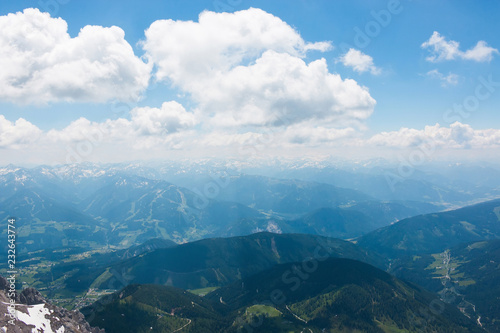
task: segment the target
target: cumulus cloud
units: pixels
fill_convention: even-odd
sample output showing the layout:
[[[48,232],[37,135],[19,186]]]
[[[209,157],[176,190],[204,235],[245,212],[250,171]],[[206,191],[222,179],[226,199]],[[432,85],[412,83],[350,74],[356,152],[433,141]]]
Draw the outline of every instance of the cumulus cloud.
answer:
[[[202,12],[197,22],[166,20],[155,21],[145,32],[145,40],[141,42],[147,63],[136,57],[124,38],[122,29],[87,26],[74,39],[68,35],[66,21],[55,19],[34,9],[29,9],[24,12],[1,17],[4,29],[0,34],[0,42],[9,45],[9,51],[0,51],[0,63],[6,64],[10,71],[0,75],[0,83],[11,91],[0,91],[0,98],[35,103],[58,101],[101,101],[130,96],[137,98],[147,85],[151,69],[154,65],[156,79],[171,84],[191,99],[193,108],[189,111],[177,102],[166,102],[160,108],[142,107],[131,110],[128,117],[95,122],[83,117],[72,122],[65,128],[41,133],[39,141],[47,147],[51,144],[74,145],[89,142],[94,146],[115,144],[138,149],[151,148],[173,148],[220,147],[262,144],[272,136],[273,147],[324,144],[351,137],[363,127],[362,122],[371,115],[376,103],[367,89],[351,79],[342,79],[339,74],[330,73],[325,58],[306,63],[305,58],[310,51],[325,52],[331,49],[330,42],[306,42],[296,30],[280,19],[259,9],[251,9],[233,13]],[[9,60],[6,56],[8,52],[17,55]]]
[[[124,31],[118,27],[85,26],[74,39],[67,33],[67,24],[62,18],[51,18],[48,13],[42,13],[37,9],[26,9],[22,12],[0,16],[0,86],[0,99],[16,103],[33,103],[40,104],[60,101],[93,102],[102,102],[110,100],[136,100],[147,87],[152,67],[135,56],[132,47],[124,40]]]
[[[426,58],[427,61],[433,62],[437,62],[445,60],[463,59],[468,60],[472,60],[478,62],[488,62],[492,60],[494,54],[499,54],[498,50],[487,45],[486,41],[478,41],[474,47],[466,51],[462,51],[459,49],[460,45],[458,42],[452,40],[448,41],[436,31],[434,31],[431,37],[420,46],[425,49],[430,49],[431,55]]]
[[[331,48],[330,42],[305,42],[296,30],[280,19],[259,9],[250,9],[234,13],[222,13],[202,12],[198,22],[165,20],[154,22],[146,32],[142,43],[148,63],[147,70],[154,65],[157,79],[171,83],[193,100],[193,109],[188,111],[178,102],[165,102],[160,108],[142,107],[131,110],[128,118],[94,122],[82,117],[60,130],[51,130],[43,134],[43,139],[49,143],[74,144],[91,142],[95,145],[118,143],[140,149],[154,147],[172,148],[202,146],[219,147],[238,146],[266,141],[271,129],[274,145],[316,144],[334,141],[348,136],[362,127],[361,122],[371,116],[376,102],[367,89],[351,79],[343,79],[337,74],[329,73],[325,58],[306,63],[304,59],[309,51],[325,52]],[[106,28],[86,27],[72,40],[68,35],[65,21],[31,10],[26,13],[18,13],[13,16],[40,15],[45,19],[43,26],[50,28],[59,34],[44,34],[59,37],[49,41],[41,53],[51,51],[62,40],[71,43],[85,43],[84,29],[94,29],[92,35],[97,36]],[[67,54],[73,54],[73,49],[69,48]],[[58,59],[54,64],[65,64]],[[98,52],[91,48],[88,52]]]
[[[445,75],[440,72],[436,69],[435,69],[426,73],[426,75],[430,77],[438,80],[441,81],[441,86],[446,87],[450,86],[451,85],[457,85],[459,81],[459,76],[456,74],[452,73],[448,73],[448,75]]]
[[[131,111],[131,122],[136,132],[141,135],[167,135],[175,133],[182,130],[190,128],[196,125],[197,121],[194,114],[187,112],[183,106],[175,101],[162,103],[161,108],[149,108],[151,107],[136,108]]]
[[[200,14],[198,22],[166,20],[155,21],[146,31],[146,38],[143,45],[147,57],[158,69],[155,76],[160,80],[166,80],[190,95],[198,104],[197,113],[211,128],[242,126],[260,127],[267,126],[284,126],[314,120],[326,126],[345,126],[349,123],[366,119],[373,111],[375,101],[370,95],[367,88],[358,85],[356,81],[342,79],[339,75],[329,73],[324,58],[307,64],[303,59],[308,51],[315,50],[324,52],[332,48],[329,42],[310,43],[303,40],[298,32],[280,19],[259,9],[252,9],[231,13],[215,13],[206,11]]]
[[[283,135],[287,143],[297,144],[300,145],[305,144],[313,146],[327,144],[335,143],[341,140],[349,138],[355,135],[356,131],[354,128],[350,127],[338,129],[329,128],[321,126],[312,127],[296,126],[292,126],[287,129]]]
[[[85,118],[81,118],[73,122],[65,128],[61,130],[50,130],[47,134],[47,138],[54,142],[72,142],[89,141],[98,144],[105,142],[125,142],[137,148],[145,148],[174,142],[174,138],[181,137],[177,134],[187,131],[194,127],[197,123],[194,115],[184,109],[182,105],[174,101],[162,103],[161,108],[142,107],[131,110],[131,120],[121,118],[114,120],[109,119],[103,122],[92,122]]]
[[[220,147],[237,146],[242,147],[250,145],[252,146],[263,145],[263,144],[268,145],[275,142],[275,132],[271,131],[264,133],[249,132],[241,133],[229,133],[225,131],[218,131],[217,130],[207,133],[198,140],[203,146],[216,147]]]
[[[331,48],[330,42],[308,43],[303,40],[298,32],[280,19],[260,9],[251,8],[247,10],[231,13],[218,13],[205,11],[200,14],[198,22],[188,21],[160,20],[154,22],[145,32],[146,38],[142,45],[148,58],[158,66],[156,77],[160,79],[170,79],[175,84],[179,85],[187,90],[191,90],[190,86],[196,84],[193,79],[208,78],[216,73],[223,72],[243,63],[251,62],[260,56],[265,50],[272,50],[302,57],[310,50],[326,51]]]
[[[67,126],[61,130],[57,130],[53,129],[47,132],[47,136],[51,141],[58,142],[77,142],[92,139],[98,140],[102,140],[103,135],[104,131],[108,132],[103,125],[96,122],[92,122],[84,117],[82,117],[72,122]]]
[[[195,97],[206,112],[214,114],[210,121],[218,126],[226,127],[239,126],[285,126],[314,120],[330,126],[344,126],[348,122],[364,120],[371,115],[375,104],[375,100],[370,95],[367,89],[358,85],[354,80],[343,80],[338,74],[329,74],[325,59],[318,60],[307,64],[301,59],[288,54],[268,51],[251,66],[239,66],[224,74],[214,77],[210,85],[199,91],[192,91]]]
[[[431,126],[427,126],[422,130],[406,128],[402,128],[398,131],[384,132],[377,134],[368,140],[367,143],[381,146],[404,147],[412,147],[431,143],[433,146],[447,148],[468,148],[472,147],[479,148],[497,147],[500,146],[500,129],[494,129],[474,130],[469,124],[463,124],[459,122],[455,122],[448,127],[443,127],[438,124]]]
[[[269,128],[263,131],[259,132],[231,133],[220,131],[215,131],[207,134],[199,138],[199,142],[206,146],[217,147],[235,146],[243,151],[249,146],[262,150],[269,148],[293,148],[298,145],[304,145],[309,147],[320,145],[327,145],[337,143],[341,140],[348,139],[354,136],[358,132],[353,128],[348,128],[336,129],[319,126],[306,126],[302,125],[293,125],[286,128]]]
[[[375,66],[372,57],[356,49],[350,48],[347,52],[338,59],[344,66],[351,67],[353,68],[353,70],[359,73],[369,72],[374,75],[378,75],[381,73],[381,69]]]
[[[0,115],[0,148],[18,148],[36,141],[40,136],[42,132],[39,128],[26,120],[22,118],[20,118],[14,122],[14,123],[8,120],[2,115]]]

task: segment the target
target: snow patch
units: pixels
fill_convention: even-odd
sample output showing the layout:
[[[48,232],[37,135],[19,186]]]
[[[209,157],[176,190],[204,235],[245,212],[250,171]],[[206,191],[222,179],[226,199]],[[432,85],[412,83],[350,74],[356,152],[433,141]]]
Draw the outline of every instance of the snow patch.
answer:
[[[60,329],[55,332],[52,329],[50,323],[50,319],[46,318],[46,316],[51,314],[51,310],[45,307],[45,303],[26,307],[28,314],[18,311],[17,314],[18,320],[23,322],[27,325],[33,325],[36,327],[31,331],[33,332],[56,333],[60,333],[64,332],[64,327],[62,331]]]

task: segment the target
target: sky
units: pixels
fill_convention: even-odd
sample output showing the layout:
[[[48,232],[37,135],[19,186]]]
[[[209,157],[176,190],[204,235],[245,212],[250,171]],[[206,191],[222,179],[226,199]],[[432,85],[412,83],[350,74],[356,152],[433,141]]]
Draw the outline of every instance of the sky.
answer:
[[[390,158],[416,165],[435,159],[470,160],[494,160],[500,156],[500,30],[498,1],[420,1],[416,0],[354,1],[329,0],[263,1],[237,0],[156,1],[32,0],[0,2],[0,152],[3,164],[62,164],[86,161],[99,162],[211,157],[245,159],[276,157],[318,158],[337,157],[349,159]]]

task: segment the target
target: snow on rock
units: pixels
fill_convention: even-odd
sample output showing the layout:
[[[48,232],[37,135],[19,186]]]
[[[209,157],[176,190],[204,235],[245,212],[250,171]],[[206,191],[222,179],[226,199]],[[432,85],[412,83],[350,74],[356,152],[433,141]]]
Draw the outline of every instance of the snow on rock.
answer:
[[[47,302],[38,291],[32,288],[26,288],[20,293],[16,293],[15,298],[15,317],[13,320],[9,315],[9,311],[10,299],[7,292],[8,285],[6,279],[0,276],[0,333],[99,333],[105,332],[98,328],[91,327],[85,320],[84,316],[78,311],[71,311],[58,307]]]
[[[41,304],[35,305],[27,308],[28,315],[20,311],[17,314],[18,320],[22,321],[27,325],[33,325],[36,327],[31,330],[35,332],[53,333],[48,315],[49,315],[53,312],[48,309],[45,304]]]

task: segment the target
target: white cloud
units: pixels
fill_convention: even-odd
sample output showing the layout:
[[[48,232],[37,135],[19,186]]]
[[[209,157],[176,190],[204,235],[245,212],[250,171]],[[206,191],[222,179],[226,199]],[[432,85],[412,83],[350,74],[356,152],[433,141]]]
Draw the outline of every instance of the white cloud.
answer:
[[[340,127],[366,119],[373,111],[375,101],[366,89],[353,80],[343,80],[339,75],[329,73],[324,59],[307,63],[302,59],[309,50],[328,51],[331,47],[330,42],[309,43],[303,40],[299,33],[280,19],[259,9],[252,9],[231,13],[215,13],[206,11],[199,15],[199,22],[164,20],[154,22],[146,32],[146,39],[143,44],[146,55],[158,68],[156,75],[159,80],[167,80],[189,94],[198,105],[196,113],[209,128],[231,128],[237,126],[261,127],[266,126],[284,126],[313,120],[325,126]]]
[[[161,108],[142,107],[131,110],[131,120],[121,118],[114,120],[109,119],[101,123],[96,122],[92,122],[85,118],[81,118],[73,122],[65,128],[61,130],[50,130],[47,134],[47,138],[54,142],[70,143],[74,142],[89,141],[97,145],[104,143],[125,143],[136,148],[142,148],[151,147],[157,145],[164,145],[167,147],[175,142],[174,138],[182,137],[178,134],[184,131],[188,131],[197,124],[195,117],[192,113],[186,111],[182,105],[174,101],[162,103]]]
[[[436,31],[434,31],[431,37],[420,46],[425,49],[430,49],[431,55],[426,58],[427,61],[433,62],[437,62],[445,60],[451,60],[459,58],[461,59],[472,60],[479,62],[487,62],[492,60],[494,54],[499,54],[498,50],[487,45],[486,41],[480,41],[472,48],[464,52],[459,49],[459,43],[452,40],[448,41]]]
[[[174,101],[163,103],[161,108],[149,108],[151,107],[136,108],[131,111],[131,122],[136,132],[141,135],[168,135],[195,126],[197,122],[194,115],[186,111],[182,105]]]
[[[301,145],[305,144],[311,146],[335,143],[340,140],[349,138],[356,134],[356,130],[350,127],[339,129],[328,128],[320,126],[315,127],[291,126],[285,132],[283,136],[288,143]]]
[[[246,145],[261,145],[265,144],[267,145],[275,141],[275,132],[271,131],[264,133],[249,132],[241,133],[230,133],[223,131],[217,131],[217,130],[206,134],[201,138],[199,142],[204,146],[217,147],[238,146],[243,147]]]
[[[344,66],[352,67],[356,72],[363,73],[368,71],[374,75],[378,75],[381,73],[381,69],[375,66],[373,60],[371,56],[367,55],[360,51],[352,48],[350,48],[347,52],[338,59]]]
[[[205,11],[200,14],[198,22],[188,21],[160,20],[154,22],[145,32],[146,38],[143,43],[143,47],[147,55],[158,67],[156,77],[160,79],[168,79],[188,91],[193,90],[191,86],[197,83],[192,80],[202,78],[206,79],[218,73],[227,71],[238,65],[251,62],[259,57],[264,51],[269,50],[286,53],[299,57],[303,57],[307,51],[314,50],[325,51],[331,48],[330,42],[308,43],[303,40],[298,32],[280,19],[260,9],[250,8],[250,9],[233,13],[217,13]]]
[[[435,69],[426,73],[426,75],[432,78],[440,80],[443,87],[446,87],[452,85],[457,85],[459,81],[459,76],[456,74],[452,73],[448,73],[448,75],[445,75],[440,72],[436,69]]]
[[[193,95],[200,103],[200,107],[208,114],[214,114],[209,121],[213,124],[224,127],[243,126],[284,126],[311,121],[320,122],[324,125],[335,126],[344,126],[349,123],[364,120],[370,116],[376,102],[370,95],[367,89],[358,85],[354,80],[344,80],[337,74],[329,74],[325,59],[318,60],[307,64],[301,59],[287,54],[268,51],[252,65],[237,67],[223,75],[219,75],[213,78],[208,85],[201,90],[192,90]]]
[[[123,100],[137,100],[148,85],[151,67],[135,56],[132,47],[124,40],[124,31],[116,26],[106,28],[98,26],[85,26],[74,39],[67,33],[67,24],[62,18],[51,18],[48,13],[42,13],[37,9],[25,9],[25,11],[0,17],[0,87],[0,99],[11,102],[40,104],[59,101],[102,102],[114,99]]]
[[[321,145],[328,145],[336,143],[340,140],[347,139],[355,135],[357,131],[353,128],[334,129],[320,126],[315,126],[293,125],[286,128],[269,128],[263,131],[259,132],[231,133],[223,131],[213,131],[199,138],[199,142],[205,146],[218,147],[224,147],[231,146],[245,150],[245,147],[251,146],[261,150],[272,148],[282,149],[285,148],[294,148],[298,145],[309,147]]]
[[[474,48],[468,50],[463,53],[463,58],[468,60],[472,60],[480,62],[487,61],[491,61],[493,57],[493,54],[497,54],[500,52],[496,49],[488,46],[486,42],[484,41],[479,41]]]
[[[53,129],[47,132],[47,138],[55,142],[77,142],[87,140],[91,138],[97,140],[102,140],[103,133],[106,129],[98,123],[89,121],[88,119],[82,117],[72,122],[62,130],[57,130]]]
[[[42,132],[39,128],[34,125],[26,120],[22,118],[20,118],[14,122],[14,123],[8,120],[2,115],[0,115],[0,148],[18,148],[36,141],[40,136]]]
[[[166,20],[154,22],[146,32],[146,40],[142,43],[151,67],[155,64],[157,79],[169,81],[179,88],[180,92],[190,96],[194,104],[194,110],[188,111],[176,102],[165,102],[161,108],[142,107],[133,109],[127,118],[94,122],[82,117],[60,130],[51,130],[43,134],[43,142],[48,146],[52,143],[75,146],[90,142],[92,146],[118,145],[142,149],[199,149],[203,147],[231,147],[236,149],[244,145],[260,144],[274,134],[271,146],[312,145],[331,142],[350,136],[362,127],[362,122],[370,116],[376,103],[367,89],[351,79],[343,79],[337,74],[329,73],[325,58],[307,63],[303,58],[310,50],[325,51],[331,48],[330,42],[308,43],[290,26],[278,18],[259,9],[250,9],[234,13],[202,13],[198,22],[190,22]],[[63,26],[66,35],[65,21],[55,20]]]
[[[422,144],[431,144],[436,147],[449,148],[488,148],[500,146],[500,129],[494,129],[474,130],[469,124],[463,124],[459,122],[455,122],[448,127],[443,127],[438,124],[431,126],[427,126],[422,130],[403,128],[397,131],[387,132],[383,132],[375,135],[367,141],[367,143],[380,146],[403,147],[411,147],[418,146]]]

